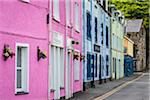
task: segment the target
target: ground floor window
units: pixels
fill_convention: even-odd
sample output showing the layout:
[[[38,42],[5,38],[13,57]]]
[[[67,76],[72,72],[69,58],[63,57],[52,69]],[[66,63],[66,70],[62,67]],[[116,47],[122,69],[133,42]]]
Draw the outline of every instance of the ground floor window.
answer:
[[[73,61],[74,63],[74,80],[76,81],[80,79],[80,57],[78,56],[80,56],[79,52],[76,52],[76,55],[78,55],[76,59],[75,57]]]
[[[29,85],[29,81],[28,83],[29,77],[28,79],[29,70],[28,72],[29,68],[29,45],[27,44],[23,44],[17,43],[16,46],[16,81],[15,79],[16,85],[16,91],[15,89],[16,94],[21,94],[28,93],[29,91],[28,87]]]

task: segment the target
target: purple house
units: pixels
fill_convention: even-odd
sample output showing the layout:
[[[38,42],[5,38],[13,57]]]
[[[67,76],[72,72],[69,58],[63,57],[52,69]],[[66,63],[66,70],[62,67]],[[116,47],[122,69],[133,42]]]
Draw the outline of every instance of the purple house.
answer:
[[[48,74],[48,59],[44,57],[46,57],[46,52],[44,51],[48,51],[48,27],[47,23],[48,5],[48,0],[43,0],[45,1],[39,0],[0,0],[0,100],[47,100],[48,95],[47,93],[48,85],[47,81],[48,77],[47,72]]]

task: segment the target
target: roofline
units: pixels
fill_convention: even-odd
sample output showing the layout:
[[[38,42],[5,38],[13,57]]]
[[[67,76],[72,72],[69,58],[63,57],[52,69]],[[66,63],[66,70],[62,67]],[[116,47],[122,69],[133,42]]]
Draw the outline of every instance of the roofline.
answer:
[[[126,36],[123,37],[129,41],[134,44],[134,43],[131,39]]]
[[[99,5],[111,18],[112,14],[110,12],[105,9],[104,8],[101,4],[101,2],[100,4],[97,0],[97,4],[99,4]]]

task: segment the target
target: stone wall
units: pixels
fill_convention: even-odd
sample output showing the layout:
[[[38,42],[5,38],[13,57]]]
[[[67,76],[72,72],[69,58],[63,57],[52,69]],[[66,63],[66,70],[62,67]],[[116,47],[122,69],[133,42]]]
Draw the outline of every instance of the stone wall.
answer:
[[[144,28],[142,27],[140,31],[135,33],[127,33],[127,36],[132,40],[133,40],[135,48],[134,49],[134,56],[136,60],[136,64],[135,71],[144,71],[146,67],[146,33]]]

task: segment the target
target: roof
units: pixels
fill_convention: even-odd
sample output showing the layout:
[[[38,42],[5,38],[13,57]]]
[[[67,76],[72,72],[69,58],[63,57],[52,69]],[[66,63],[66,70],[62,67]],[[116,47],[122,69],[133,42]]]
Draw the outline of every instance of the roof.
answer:
[[[136,19],[134,20],[127,20],[126,27],[126,32],[139,32],[142,26],[143,19]]]

